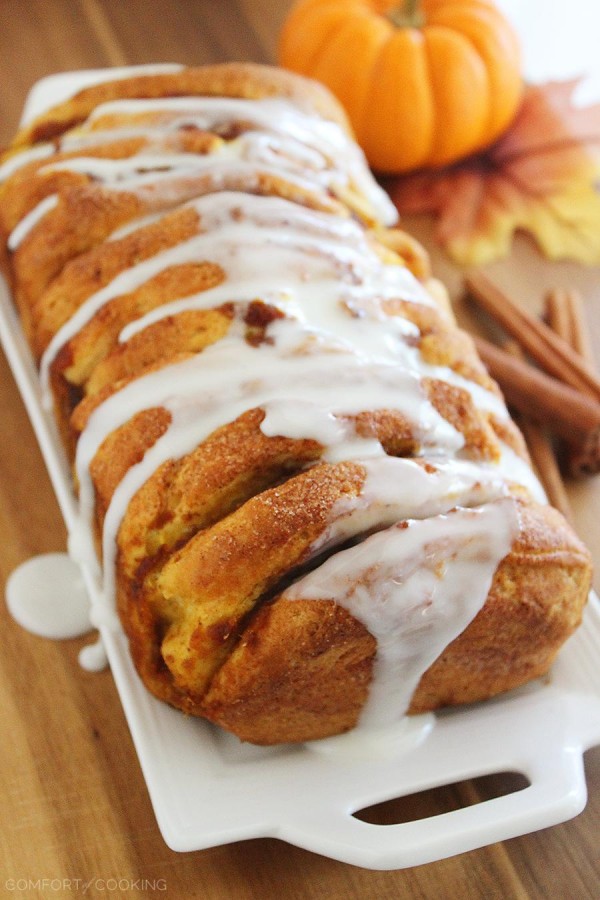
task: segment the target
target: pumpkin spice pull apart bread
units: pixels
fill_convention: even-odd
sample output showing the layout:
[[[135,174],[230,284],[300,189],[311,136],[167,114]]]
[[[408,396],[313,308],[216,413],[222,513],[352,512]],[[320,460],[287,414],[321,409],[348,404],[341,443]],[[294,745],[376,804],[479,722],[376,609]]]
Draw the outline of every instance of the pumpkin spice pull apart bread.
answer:
[[[0,213],[8,278],[69,458],[81,506],[81,557],[100,561],[106,608],[116,607],[140,677],[154,696],[259,744],[310,740],[356,729],[384,729],[405,715],[488,698],[547,672],[561,644],[579,623],[590,584],[590,556],[560,515],[544,502],[520,435],[468,337],[457,329],[441,286],[430,277],[426,254],[408,235],[394,228],[394,209],[370,175],[337,102],[318,84],[270,67],[229,64],[202,68],[143,72],[89,86],[23,127],[2,159]]]

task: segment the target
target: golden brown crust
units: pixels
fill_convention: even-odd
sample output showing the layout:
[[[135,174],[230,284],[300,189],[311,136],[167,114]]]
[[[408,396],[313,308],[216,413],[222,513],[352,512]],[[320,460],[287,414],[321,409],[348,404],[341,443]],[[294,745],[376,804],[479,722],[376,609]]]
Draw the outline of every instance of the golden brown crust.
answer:
[[[330,736],[347,731],[355,726],[361,709],[367,699],[376,649],[376,641],[362,625],[341,607],[328,600],[279,601],[263,606],[250,624],[236,648],[214,678],[201,706],[202,713],[213,722],[235,733],[243,740],[265,745],[283,742],[305,741]]]
[[[410,712],[417,713],[479,701],[516,687],[547,673],[561,645],[579,624],[590,586],[588,553],[557,512],[548,507],[520,505],[520,532],[509,555],[500,563],[484,607],[464,632],[449,646],[423,676],[413,696]],[[280,599],[262,608],[244,632],[236,648],[214,678],[202,704],[205,716],[251,742],[267,744],[288,740],[305,741],[324,736],[318,712],[319,696],[338,701],[329,735],[355,726],[367,694],[376,647],[374,639],[346,612],[329,601]],[[338,680],[339,670],[344,672],[343,683]]]

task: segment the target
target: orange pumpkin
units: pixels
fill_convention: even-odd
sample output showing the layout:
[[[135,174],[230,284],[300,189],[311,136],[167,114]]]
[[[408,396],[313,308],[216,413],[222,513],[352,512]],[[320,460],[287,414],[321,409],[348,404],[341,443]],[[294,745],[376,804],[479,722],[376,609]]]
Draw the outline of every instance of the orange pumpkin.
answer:
[[[324,82],[345,106],[359,142],[373,167],[383,172],[402,172],[424,167],[438,167],[457,160],[490,144],[506,129],[518,108],[522,89],[519,45],[513,29],[491,0],[370,0],[300,0],[290,13],[282,32],[279,52],[281,65]]]

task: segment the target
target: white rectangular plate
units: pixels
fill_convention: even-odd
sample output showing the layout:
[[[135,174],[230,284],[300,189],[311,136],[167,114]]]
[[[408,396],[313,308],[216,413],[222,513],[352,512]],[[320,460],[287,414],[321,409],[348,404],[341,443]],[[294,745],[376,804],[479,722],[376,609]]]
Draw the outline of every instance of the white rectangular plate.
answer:
[[[432,728],[415,726],[390,754],[374,757],[342,756],[303,746],[262,749],[243,744],[204,722],[187,717],[152,698],[140,682],[130,660],[125,636],[102,632],[107,653],[162,834],[169,847],[178,851],[191,851],[243,839],[271,836],[348,863],[375,869],[391,869],[418,865],[558,823],[578,814],[587,802],[582,753],[600,741],[600,670],[596,662],[600,643],[600,603],[592,596],[582,626],[564,648],[549,680],[482,704],[436,715]],[[76,504],[65,459],[52,419],[42,408],[37,374],[4,282],[0,284],[0,337],[35,430],[69,531],[77,527]],[[376,803],[477,776],[510,771],[523,773],[530,783],[524,790],[420,821],[391,825],[374,825],[355,818],[352,814]],[[51,101],[93,79],[94,73],[84,72],[46,78],[35,87],[25,110],[29,118]],[[91,594],[99,588],[88,572],[83,572]]]

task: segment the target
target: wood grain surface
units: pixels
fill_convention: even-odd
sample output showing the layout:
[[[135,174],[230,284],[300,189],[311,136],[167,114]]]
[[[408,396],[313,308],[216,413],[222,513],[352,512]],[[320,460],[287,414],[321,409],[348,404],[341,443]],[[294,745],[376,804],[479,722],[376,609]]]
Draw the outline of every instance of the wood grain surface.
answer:
[[[85,640],[53,642],[31,636],[14,623],[1,603],[0,706],[3,727],[0,770],[0,897],[133,897],[166,896],[209,900],[284,897],[288,900],[368,898],[520,898],[583,900],[600,896],[598,836],[600,829],[600,747],[585,754],[590,799],[584,812],[569,823],[426,866],[395,872],[372,872],[332,861],[272,839],[250,840],[186,855],[169,851],[160,836],[110,672],[91,674],[80,669],[76,657]],[[163,61],[193,64],[238,59],[273,62],[277,34],[291,2],[285,0],[0,0],[0,143],[9,139],[17,124],[27,91],[39,77],[62,70]],[[2,414],[0,453],[0,573],[3,584],[13,568],[32,555],[65,548],[65,531],[31,428],[3,355],[0,359],[0,403]],[[540,306],[544,287],[577,284],[586,299],[595,349],[600,351],[600,291],[598,274],[569,265],[545,264],[525,240],[518,241],[512,261],[489,267],[490,274],[532,308]],[[432,815],[513,790],[514,776],[499,775],[415,796],[379,812],[380,817]],[[600,570],[600,479],[569,485],[578,531],[590,544]],[[427,222],[414,221],[414,230],[432,248],[435,271],[456,287],[459,276],[433,247]],[[470,310],[461,310],[463,323],[477,325]]]

